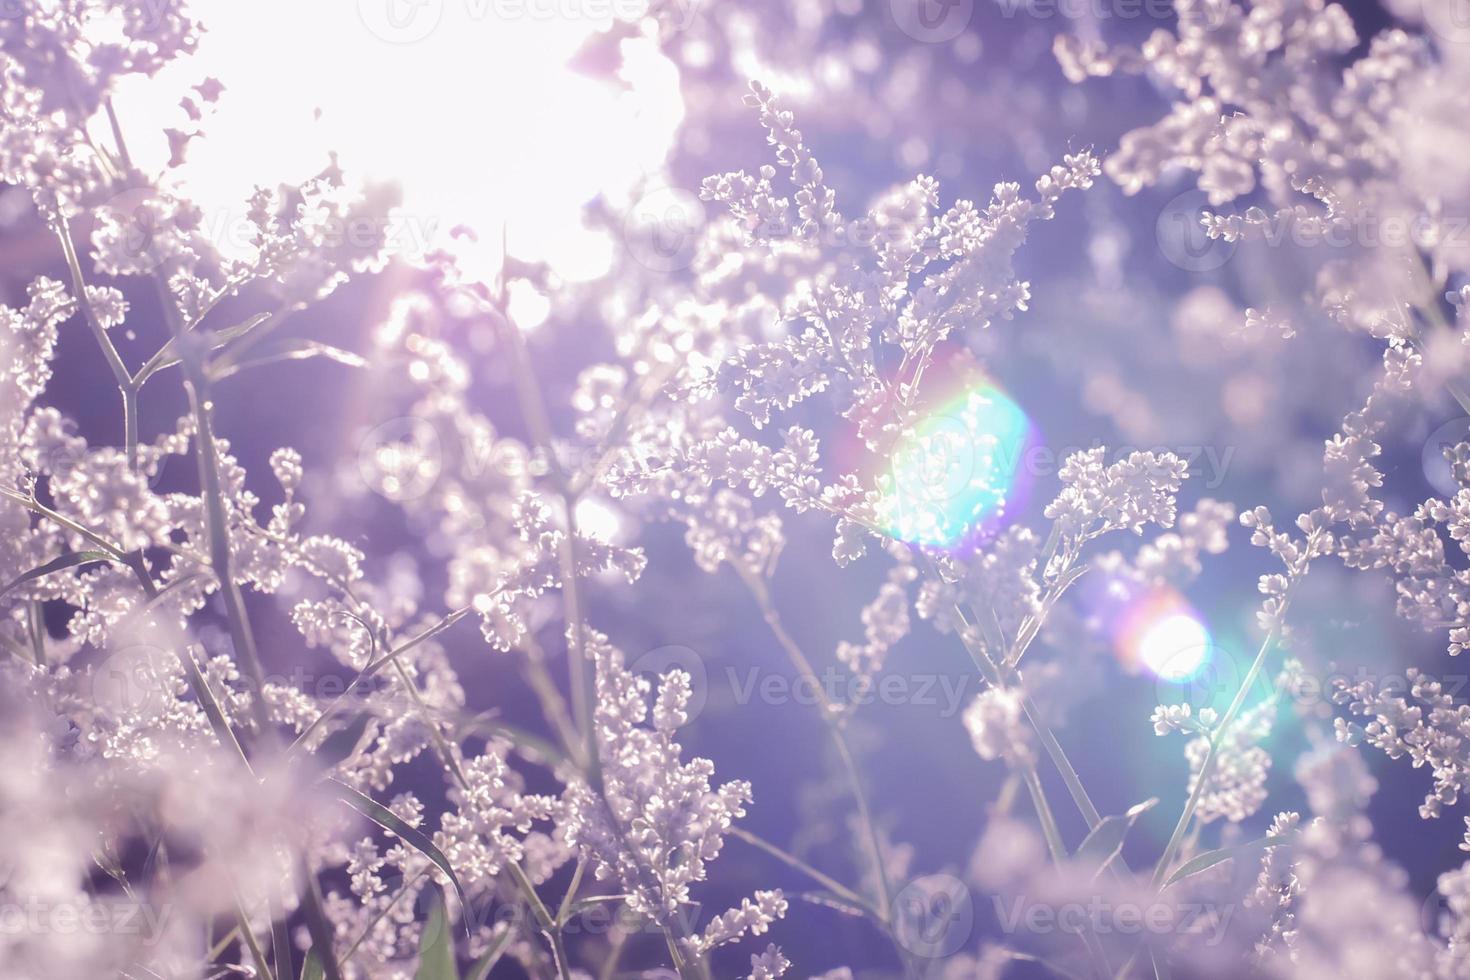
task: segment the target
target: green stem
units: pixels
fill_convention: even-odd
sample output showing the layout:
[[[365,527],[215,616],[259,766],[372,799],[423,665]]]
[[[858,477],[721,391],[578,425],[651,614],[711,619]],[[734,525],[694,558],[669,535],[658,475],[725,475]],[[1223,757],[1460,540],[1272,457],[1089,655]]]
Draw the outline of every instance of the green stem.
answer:
[[[28,604],[29,631],[31,636],[35,666],[44,667],[46,663],[45,648],[45,630],[40,602],[33,601]]]
[[[1274,627],[1264,639],[1247,673],[1227,710],[1220,720],[1209,740],[1207,754],[1186,804],[1152,875],[1152,883],[1155,888],[1160,887],[1191,822],[1214,770],[1219,754],[1219,750],[1231,726],[1240,712],[1251,689],[1260,675],[1276,633]],[[1285,597],[1278,611],[1278,618],[1286,612]]]
[[[887,930],[891,924],[872,903],[851,889],[797,857],[756,835],[737,827],[732,827],[729,832],[737,838],[744,841],[774,857],[798,871],[806,875],[844,900],[863,910]]]
[[[5,487],[0,487],[0,495],[17,503],[36,514],[46,518],[88,541],[120,562],[127,563],[130,556],[120,548],[96,533],[78,524],[69,518],[42,504],[33,497],[22,494]]]
[[[508,279],[502,271],[498,309],[503,327],[502,332],[516,362],[515,383],[522,416],[534,443],[544,456],[551,476],[564,507],[566,532],[558,550],[567,632],[568,673],[574,719],[585,743],[584,755],[588,762],[587,776],[595,790],[601,783],[601,764],[595,741],[594,705],[596,698],[593,671],[588,669],[582,621],[583,612],[576,568],[577,521],[575,512],[578,496],[556,455],[549,412],[523,336],[509,313]]]
[[[571,969],[567,956],[561,930],[540,898],[526,873],[516,861],[510,859],[506,866],[515,882],[531,909],[551,949],[558,977],[562,980],[571,980]]]
[[[1028,760],[1020,763],[1023,779],[1030,795],[1050,853],[1054,864],[1060,867],[1068,860],[1068,853],[1034,764]],[[1097,939],[1090,930],[1081,930],[1080,936],[1093,964],[1097,976],[1111,976],[1111,970],[1108,966],[1106,957]]]
[[[756,601],[769,628],[802,678],[817,694],[820,717],[834,742],[856,805],[864,838],[880,889],[878,906],[883,919],[887,921],[891,915],[892,893],[877,831],[859,776],[841,727],[839,714],[831,703],[810,661],[786,629],[770,598],[764,583],[736,562],[734,567]]]
[[[249,925],[248,917],[237,894],[235,900],[237,927],[248,948],[257,968],[260,972],[263,980],[275,980],[275,975],[270,966],[269,961]]]

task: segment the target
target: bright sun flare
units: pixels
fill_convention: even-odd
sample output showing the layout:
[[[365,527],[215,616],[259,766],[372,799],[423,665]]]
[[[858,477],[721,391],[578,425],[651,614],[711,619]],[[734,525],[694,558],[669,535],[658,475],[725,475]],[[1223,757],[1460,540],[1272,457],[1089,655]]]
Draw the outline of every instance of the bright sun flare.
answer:
[[[1201,622],[1185,611],[1166,616],[1147,626],[1139,642],[1139,655],[1144,664],[1157,676],[1167,680],[1181,680],[1190,677],[1203,664],[1209,648],[1209,634]]]
[[[458,251],[469,275],[490,278],[498,267],[502,226],[517,257],[550,263],[564,279],[593,279],[608,269],[614,244],[605,232],[586,228],[581,209],[599,195],[621,209],[644,189],[662,183],[661,170],[684,112],[675,66],[642,37],[622,42],[618,79],[600,80],[572,71],[566,64],[594,33],[611,27],[609,18],[546,16],[533,5],[395,1],[203,0],[195,5],[208,29],[197,55],[170,66],[158,81],[123,88],[117,99],[126,130],[133,136],[136,162],[153,172],[163,169],[170,152],[162,130],[181,125],[180,95],[207,74],[227,81],[217,112],[204,120],[205,139],[193,141],[177,178],[219,228],[243,213],[243,202],[256,183],[300,181],[326,168],[332,150],[350,179],[395,180],[404,190],[398,247],[409,258],[435,247]],[[479,244],[451,239],[450,230],[462,224],[479,232]],[[625,1],[615,7],[587,4],[588,13],[628,7]]]

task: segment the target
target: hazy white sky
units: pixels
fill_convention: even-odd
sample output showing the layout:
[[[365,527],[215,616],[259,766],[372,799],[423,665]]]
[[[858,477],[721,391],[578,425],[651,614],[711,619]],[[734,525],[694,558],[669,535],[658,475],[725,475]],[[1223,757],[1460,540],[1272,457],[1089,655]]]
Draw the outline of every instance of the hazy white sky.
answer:
[[[204,76],[217,76],[227,88],[215,114],[204,121],[207,139],[193,142],[179,178],[207,210],[238,211],[253,185],[302,180],[326,167],[331,148],[351,178],[395,178],[404,184],[406,233],[444,247],[455,224],[480,229],[482,244],[465,259],[472,270],[489,277],[499,265],[500,226],[507,221],[512,253],[551,262],[566,278],[590,278],[605,270],[613,247],[604,235],[582,228],[580,210],[599,193],[620,205],[646,185],[656,185],[683,111],[676,68],[648,41],[624,42],[622,85],[594,80],[567,70],[566,63],[592,33],[608,28],[612,11],[633,13],[640,0],[196,0],[191,4],[210,29],[196,56],[170,66],[158,84],[145,82],[119,92],[118,107],[136,159],[153,170],[169,157],[163,128],[183,126],[180,94]]]

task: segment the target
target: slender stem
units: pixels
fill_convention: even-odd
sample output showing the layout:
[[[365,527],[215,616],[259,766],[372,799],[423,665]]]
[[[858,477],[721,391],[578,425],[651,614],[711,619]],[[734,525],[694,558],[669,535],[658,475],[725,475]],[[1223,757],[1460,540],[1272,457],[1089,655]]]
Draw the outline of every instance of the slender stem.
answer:
[[[813,691],[817,692],[819,714],[835,746],[857,809],[857,815],[878,887],[878,919],[884,923],[891,923],[894,896],[876,825],[861,778],[844,734],[840,713],[828,697],[811,663],[793,637],[787,632],[762,580],[736,561],[733,566],[760,608],[766,623],[796,669]],[[907,977],[914,973],[907,948],[890,932],[890,936]]]
[[[106,98],[103,103],[104,108],[119,156],[124,166],[129,170],[133,170],[133,165],[111,98]]]
[[[593,714],[595,680],[587,664],[582,619],[583,611],[577,576],[576,553],[577,528],[576,507],[578,498],[556,455],[549,413],[522,334],[510,315],[506,280],[502,274],[499,309],[504,335],[516,361],[515,379],[521,413],[534,442],[543,455],[564,506],[566,531],[558,551],[567,631],[569,684],[571,688],[573,715],[584,740],[589,780],[595,789],[601,782],[601,763],[596,747]]]
[[[131,468],[136,471],[138,464],[138,429],[136,392],[129,372],[91,303],[84,276],[66,218],[58,214],[54,227],[61,244],[78,305],[106,360],[121,394],[124,417],[124,438],[126,454]]]
[[[211,963],[224,953],[233,943],[242,938],[242,928],[237,924],[220,939],[211,946],[205,957],[205,963]]]
[[[551,947],[557,975],[562,980],[570,980],[572,975],[563,940],[561,930],[540,898],[526,873],[516,861],[511,858],[506,866],[519,889],[525,898],[545,937]]]
[[[840,725],[840,717],[828,697],[808,658],[786,630],[763,582],[738,563],[734,563],[735,569],[756,601],[769,628],[805,682],[817,693],[819,713],[835,744],[855,801],[869,854],[880,889],[879,906],[883,919],[887,920],[891,913],[892,893],[878,835],[858,773]]]
[[[138,438],[138,410],[137,389],[130,383],[121,389],[124,415],[124,425],[125,451],[129,466],[135,473],[138,469],[140,464]]]
[[[1062,777],[1077,808],[1091,830],[1101,823],[1101,815],[1083,786],[1077,772],[1036,704],[1026,692],[1022,689],[1022,706],[1028,720]],[[995,663],[984,650],[974,646],[968,637],[971,626],[963,610],[956,605],[955,612],[961,623],[960,639],[976,664],[992,683],[1001,684],[1017,680],[1014,672]]]
[[[35,665],[39,667],[45,666],[46,661],[45,650],[45,631],[40,602],[33,601],[28,605],[29,631],[31,636],[33,653]]]
[[[274,742],[268,709],[261,694],[265,689],[265,676],[241,592],[234,578],[232,552],[219,460],[212,427],[212,412],[202,356],[190,348],[184,336],[184,326],[161,277],[153,277],[160,306],[176,341],[185,375],[185,387],[196,425],[195,441],[211,566],[217,580],[236,657],[250,676],[258,695],[250,700],[253,719],[261,739],[269,744]],[[340,973],[331,945],[327,916],[314,887],[305,887],[301,899],[314,947],[321,946],[317,957],[328,980],[340,980]],[[287,975],[291,973],[291,952],[283,914],[277,918],[272,910],[277,936],[272,953],[285,962]],[[268,900],[274,908],[279,897],[273,893]]]
[[[91,304],[84,277],[65,216],[58,216],[55,227],[69,271],[78,305],[102,352],[119,387],[124,388],[131,385],[131,377],[107,332]]]
[[[187,386],[196,424],[196,451],[205,506],[206,530],[209,542],[210,564],[217,580],[232,642],[241,663],[259,690],[264,690],[264,673],[241,592],[234,578],[232,549],[229,540],[229,525],[212,426],[212,409],[198,378]],[[256,720],[261,723],[262,734],[268,736],[268,721],[259,698],[254,701],[259,707]]]
[[[201,355],[190,348],[172,298],[162,280],[155,276],[154,281],[160,305],[176,341],[185,375],[185,386],[195,423],[195,442],[211,567],[216,577],[232,643],[238,659],[259,692],[265,689],[265,675],[241,592],[234,578],[232,550],[229,538],[229,524],[212,421],[213,407],[209,400],[208,387]],[[263,738],[270,739],[269,719],[262,697],[251,699],[254,718]]]
[[[471,611],[473,606],[465,606],[443,617],[439,622],[377,659],[372,660],[356,675],[343,692],[334,699],[295,739],[287,749],[288,754],[294,751],[319,727],[333,716],[338,705],[353,694],[360,684],[371,677],[385,665],[392,663],[396,666],[401,655],[419,644],[451,627]]]
[[[451,773],[461,789],[468,791],[468,784],[452,748],[440,729],[438,722],[431,717],[428,708],[415,684],[400,661],[394,660],[393,666],[405,688],[426,722],[437,751],[446,767]]]
[[[1030,795],[1050,853],[1055,863],[1060,865],[1066,861],[1068,852],[1034,765],[1028,762],[1020,766],[1023,779]]]
[[[587,749],[585,742],[579,737],[565,701],[543,662],[543,654],[532,638],[528,637],[525,651],[526,679],[541,704],[543,713],[551,726],[556,730],[564,751],[568,754],[579,770],[586,771],[590,768],[590,762],[586,755]]]
[[[563,495],[567,529],[558,551],[567,626],[568,664],[574,716],[585,741],[585,756],[589,764],[589,775],[595,787],[601,783],[600,759],[596,750],[593,715],[595,698],[594,679],[587,667],[583,618],[576,559],[577,523],[575,514],[576,500],[569,492]]]
[[[248,917],[237,893],[235,900],[237,927],[247,946],[256,965],[262,976],[263,980],[275,980],[275,975],[271,969],[267,958],[249,925]]]
[[[1221,746],[1227,736],[1229,728],[1239,714],[1248,695],[1260,674],[1276,633],[1274,626],[1263,640],[1252,664],[1227,710],[1220,720],[1209,740],[1207,754],[1183,811],[1154,870],[1152,883],[1156,889],[1161,885],[1190,824],[1214,770]],[[1286,612],[1287,601],[1284,596],[1277,619]]]
[[[609,940],[611,947],[609,953],[598,974],[598,980],[612,980],[616,974],[626,945],[626,936],[621,930],[615,930]]]
[[[209,351],[219,350],[237,338],[243,337],[237,349],[246,342],[266,331],[255,329],[277,316],[277,312],[255,314],[235,327],[215,331],[203,337],[200,342],[206,345]],[[160,347],[133,376],[133,387],[140,390],[154,374],[179,362],[178,349],[178,340],[172,339]],[[196,330],[205,314],[201,313],[193,322],[185,326],[183,332],[189,334]]]
[[[1054,864],[1061,866],[1068,860],[1068,853],[1053,813],[1048,802],[1038,774],[1033,763],[1027,760],[1019,764],[1024,782],[1030,795]],[[1099,976],[1109,976],[1112,972],[1108,967],[1106,958],[1097,940],[1090,930],[1081,930],[1079,934]]]
[[[1036,614],[1027,618],[1018,632],[1015,642],[1005,655],[1003,663],[1010,670],[1015,670],[1032,643],[1039,634],[1041,629],[1054,606],[1085,571],[1085,567],[1076,569],[1072,567],[1078,555],[1078,549],[1069,542],[1067,549],[1063,554],[1063,563],[1056,578],[1043,597]],[[1061,536],[1057,535],[1058,549],[1052,549],[1044,560],[1048,564],[1061,545]],[[1046,565],[1039,566],[1044,570]]]
[[[286,910],[282,902],[278,891],[273,890],[267,894],[267,907],[271,925],[272,939],[271,952],[277,977],[288,978],[294,976],[294,971],[290,933],[286,920]]]
[[[1096,828],[1102,821],[1101,815],[1083,786],[1077,773],[1059,742],[1045,721],[1038,707],[1029,695],[1022,691],[1023,710],[1066,785],[1073,800],[1088,826],[1089,830]]]
[[[446,615],[438,622],[393,649],[378,660],[370,663],[363,672],[373,672],[420,644],[440,634],[457,623],[473,610],[473,604],[468,604]]]
[[[778,859],[809,877],[841,898],[862,909],[887,930],[890,925],[886,917],[867,899],[806,862],[760,837],[741,828],[732,827],[729,833]]]
[[[1318,527],[1308,535],[1299,565],[1291,570],[1286,592],[1282,596],[1272,622],[1248,671],[1225,714],[1220,720],[1209,741],[1207,754],[1194,787],[1152,876],[1153,886],[1159,888],[1183,839],[1214,769],[1221,746],[1263,668],[1267,655],[1284,620],[1295,584],[1306,574],[1322,529]]]
[[[890,915],[893,900],[892,889],[875,824],[860,776],[845,738],[840,729],[834,724],[828,726],[833,735],[833,740],[845,771],[858,809],[858,816],[867,841],[879,886],[879,908],[885,918]]]
[[[427,876],[429,872],[423,871],[408,881],[393,897],[365,926],[359,935],[349,946],[339,959],[344,963],[349,962],[356,951],[368,937],[376,926],[400,900],[405,895],[421,880]]]
[[[586,864],[585,858],[579,858],[571,880],[556,913],[556,921],[559,925],[565,923],[569,915],[574,898],[579,888],[585,872]]]
[[[17,503],[36,514],[48,519],[69,531],[78,535],[119,561],[127,562],[129,556],[122,549],[96,533],[78,524],[69,518],[39,502],[34,497],[19,493],[6,487],[0,487],[0,495]]]

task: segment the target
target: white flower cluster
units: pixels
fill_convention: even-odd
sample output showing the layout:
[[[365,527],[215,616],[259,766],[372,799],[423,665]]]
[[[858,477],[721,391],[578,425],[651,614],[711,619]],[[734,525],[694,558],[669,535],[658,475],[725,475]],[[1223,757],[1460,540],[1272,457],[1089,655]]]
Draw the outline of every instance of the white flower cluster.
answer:
[[[98,920],[132,908],[154,933],[0,928],[0,975],[359,979],[518,976],[556,980],[673,968],[681,980],[788,975],[841,915],[891,947],[882,963],[814,964],[802,976],[1002,977],[1016,963],[1061,976],[1229,975],[1470,978],[1470,865],[1438,874],[1441,913],[1433,923],[1367,816],[1376,783],[1354,745],[1431,770],[1422,818],[1460,806],[1470,778],[1470,705],[1414,666],[1407,682],[1334,681],[1336,745],[1303,694],[1318,670],[1308,573],[1374,571],[1391,580],[1400,618],[1470,648],[1470,441],[1451,445],[1442,497],[1405,492],[1402,461],[1452,400],[1470,412],[1470,253],[1456,231],[1470,205],[1470,61],[1447,42],[1444,3],[1392,4],[1399,26],[1361,40],[1345,8],[1322,0],[1186,0],[1138,46],[1107,46],[1098,30],[1059,33],[1052,47],[1070,81],[1146,74],[1170,105],[1107,152],[1069,151],[1028,185],[1001,180],[979,197],[951,196],[971,130],[934,121],[996,101],[1029,162],[1080,115],[1022,111],[1041,91],[1016,78],[983,97],[944,68],[979,57],[977,32],[921,59],[863,4],[828,0],[753,13],[721,4],[674,31],[666,3],[595,35],[623,58],[679,67],[691,160],[729,167],[722,127],[749,126],[772,162],[705,178],[686,268],[656,274],[627,255],[593,283],[505,254],[498,275],[469,258],[485,229],[455,228],[456,248],[388,267],[398,190],[357,182],[348,163],[242,198],[246,240],[224,255],[184,164],[227,87],[201,75],[183,97],[158,170],[131,154],[114,99],[194,70],[202,28],[182,3],[23,3],[0,15],[0,231],[6,235],[0,351],[0,911],[40,906]],[[1153,733],[1183,736],[1175,829],[1156,855],[1133,829],[1158,798],[1105,814],[1089,790],[1096,758],[1073,764],[1074,709],[1123,704],[1138,671],[1133,602],[1234,595],[1216,581],[1236,517],[1280,568],[1259,577],[1261,648],[1218,703],[1155,706]],[[1272,449],[1235,463],[1264,493],[1233,504],[1234,474],[1197,495],[1186,451],[1081,449],[1044,474],[989,423],[933,434],[962,385],[968,409],[1035,353],[1072,364],[1082,382],[1036,413],[1115,421],[1119,442],[1185,431],[1165,396],[1192,382],[1168,358],[1220,374],[1220,413],[1204,388],[1184,392],[1220,448]],[[1002,773],[967,880],[915,875],[919,859],[964,866],[916,843],[878,752],[915,751],[869,696],[919,665],[967,707],[936,722]],[[619,648],[660,635],[726,637],[740,656],[784,655],[811,690],[836,776],[808,785],[796,770],[717,781],[730,707],[692,662],[645,678]],[[1088,279],[1075,294],[1059,248],[1034,265],[1056,281],[1033,287],[1022,248],[1033,234],[1077,238],[1062,201],[1105,175],[1131,197],[1185,172],[1208,203],[1196,230],[1243,261],[1165,305],[1172,284],[1135,284],[1122,225],[1086,211]],[[274,432],[247,409],[293,384],[299,363],[359,379],[341,419]],[[1077,928],[956,935],[972,887],[1035,898],[1054,911],[1086,898]],[[851,161],[824,168],[815,149],[856,118],[897,151],[905,178],[850,206]],[[958,541],[905,514],[950,453],[984,462],[963,477],[995,506],[972,508]],[[1312,747],[1293,768],[1308,805],[1264,819],[1288,754],[1270,738],[1289,699]],[[742,823],[760,780],[781,776],[803,824],[769,840]],[[1047,334],[1046,293],[1097,336],[1076,350]],[[1098,906],[1172,916],[1142,943]],[[544,323],[516,322],[526,293],[550,298]],[[734,75],[755,124],[722,116]],[[592,224],[623,218],[611,189],[586,211]],[[745,868],[719,859],[732,837],[762,856]],[[382,318],[369,340],[346,328],[364,304]],[[817,580],[814,569],[868,583],[855,597]],[[803,649],[830,609],[850,626]],[[1299,517],[1282,527],[1260,501],[1283,497]],[[726,599],[738,631],[705,628]],[[901,110],[922,90],[933,112]]]
[[[1355,745],[1363,742],[1382,751],[1391,758],[1408,757],[1415,768],[1430,766],[1435,785],[1420,807],[1420,814],[1426,819],[1439,816],[1444,806],[1453,806],[1470,783],[1470,759],[1465,744],[1470,732],[1470,705],[1458,704],[1444,690],[1440,682],[1411,667],[1406,673],[1409,684],[1408,698],[1392,688],[1383,689],[1367,678],[1354,683],[1339,679],[1332,695],[1335,703],[1346,705],[1349,712],[1365,722],[1335,718],[1335,730],[1339,740]]]
[[[688,935],[679,913],[691,902],[690,885],[706,878],[706,864],[718,857],[731,824],[744,815],[752,787],[740,780],[712,788],[713,764],[702,758],[683,762],[674,734],[687,720],[686,709],[691,692],[689,674],[674,669],[662,676],[650,713],[648,681],[625,670],[621,653],[595,632],[582,638],[597,667],[596,735],[599,764],[592,782],[575,784],[569,792],[568,839],[591,857],[597,878],[616,880],[630,909],[669,929],[696,956],[749,932],[758,935],[785,912],[786,904],[779,891],[757,893],[756,900],[712,920],[701,936]]]

